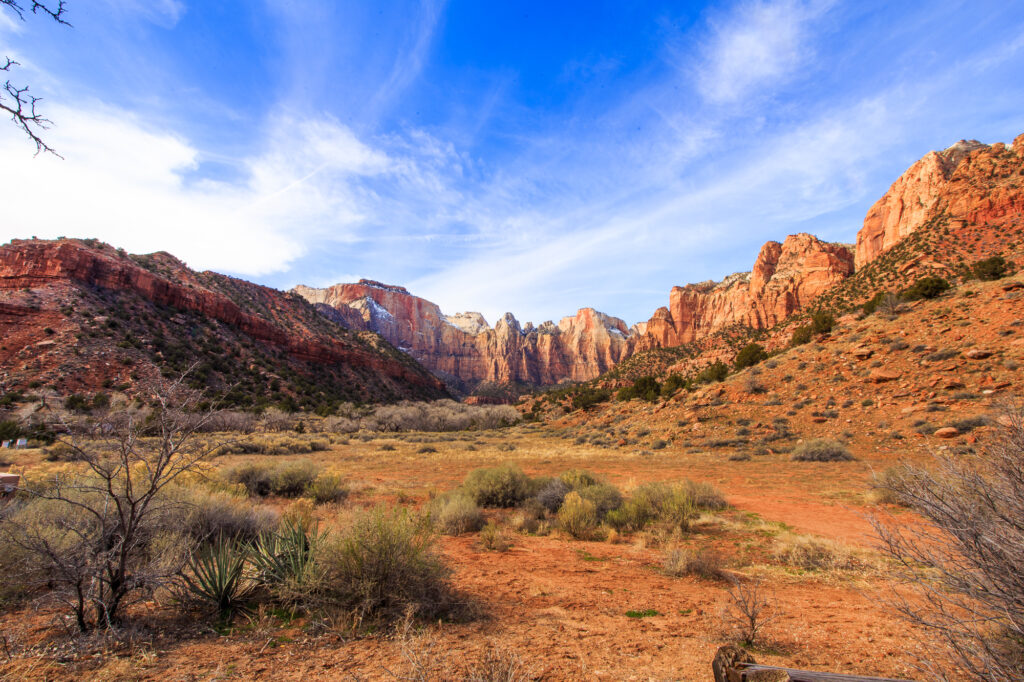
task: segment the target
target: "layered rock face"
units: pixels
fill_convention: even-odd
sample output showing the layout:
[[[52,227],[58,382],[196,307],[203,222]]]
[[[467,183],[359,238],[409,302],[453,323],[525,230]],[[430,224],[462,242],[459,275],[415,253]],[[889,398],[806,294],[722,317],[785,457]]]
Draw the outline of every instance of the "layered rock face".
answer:
[[[718,283],[706,282],[672,288],[669,307],[659,308],[643,328],[649,338],[646,345],[666,347],[689,343],[734,325],[763,329],[773,326],[800,310],[816,297],[853,273],[854,257],[851,248],[846,245],[822,242],[812,235],[804,233],[787,237],[783,243],[771,241],[763,245],[751,272],[735,274]]]
[[[1024,210],[1024,194],[1018,188],[1024,181],[1020,174],[1024,168],[1024,135],[1020,135],[1010,148],[1001,143],[987,145],[974,140],[962,140],[942,152],[930,152],[910,167],[870,209],[857,236],[855,264],[860,269],[907,237],[932,218],[944,214],[952,219],[950,223],[953,228],[967,224],[986,225],[997,229],[1011,221],[1019,221]]]
[[[74,328],[78,323],[73,302],[89,300],[97,309],[120,309],[119,297],[158,307],[153,314],[155,325],[182,336],[181,345],[190,347],[189,329],[179,329],[181,316],[170,311],[192,314],[224,326],[233,335],[284,354],[288,362],[304,363],[309,367],[328,367],[339,383],[351,379],[353,390],[362,385],[369,389],[366,396],[427,397],[446,395],[442,384],[393,349],[376,348],[377,340],[363,339],[317,314],[311,306],[276,290],[210,272],[196,273],[167,253],[134,257],[93,240],[53,240],[16,240],[0,248],[0,332],[5,339],[24,336],[27,342],[38,336],[54,348],[54,362],[66,360],[60,351],[69,350],[83,334]],[[8,343],[0,355],[0,369],[25,355],[24,346]],[[121,341],[121,347],[147,349],[155,354],[153,340],[128,337]],[[45,325],[59,319],[59,330]],[[115,324],[109,329],[123,329],[127,324]],[[104,338],[93,332],[89,338]],[[113,351],[103,347],[102,355]]]
[[[368,280],[352,284],[339,284],[322,290],[299,286],[293,290],[312,303],[327,305],[348,317],[354,310],[362,322],[355,327],[374,331],[439,375],[461,383],[461,390],[470,391],[482,382],[519,383],[537,386],[554,384],[565,379],[580,381],[598,376],[632,353],[630,332],[623,321],[588,308],[580,309],[575,316],[565,317],[556,326],[551,320],[535,327],[531,324],[522,325],[508,312],[491,328],[481,314],[472,312],[446,316],[436,304],[411,294],[403,288]]]

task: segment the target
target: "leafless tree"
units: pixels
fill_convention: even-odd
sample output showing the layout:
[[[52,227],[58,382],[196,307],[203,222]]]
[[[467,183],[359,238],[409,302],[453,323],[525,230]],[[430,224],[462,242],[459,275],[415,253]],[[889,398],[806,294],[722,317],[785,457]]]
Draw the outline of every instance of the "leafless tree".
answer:
[[[21,501],[5,509],[0,527],[0,539],[24,553],[26,560],[19,566],[24,582],[46,588],[70,608],[81,631],[112,626],[122,618],[124,607],[135,597],[149,594],[166,583],[179,571],[189,548],[182,526],[183,507],[168,488],[213,455],[219,446],[193,437],[203,430],[213,411],[197,411],[203,395],[187,386],[184,376],[174,380],[153,380],[147,391],[148,410],[114,410],[95,423],[91,437],[81,438],[73,435],[63,440],[83,466],[73,474],[60,474],[40,484],[28,487]]]
[[[42,131],[46,130],[52,125],[51,121],[43,116],[36,108],[40,98],[29,94],[29,86],[17,86],[7,79],[0,93],[0,109],[10,115],[13,122],[22,129],[36,146],[36,154],[47,152],[59,156],[42,138]],[[24,0],[0,0],[0,8],[7,8],[24,21],[26,12],[48,16],[59,24],[70,25],[66,20],[67,7],[64,0],[59,0],[55,3],[50,1],[32,0],[30,4]],[[0,67],[0,71],[9,72],[20,64],[9,57],[2,57],[3,63]]]
[[[746,644],[756,644],[768,625],[775,620],[778,614],[775,601],[768,592],[761,580],[755,578],[744,580],[740,578],[730,577],[731,586],[728,593],[730,598],[723,611],[723,617],[727,624],[733,627],[737,637]]]
[[[896,593],[893,603],[902,614],[929,634],[928,660],[920,662],[934,679],[946,679],[952,669],[980,681],[1024,680],[1024,423],[1019,409],[1006,410],[998,437],[977,456],[936,455],[932,469],[903,464],[895,475],[887,476],[881,486],[924,518],[924,524],[905,524],[877,518],[873,521],[884,550],[897,563],[900,577],[913,589]]]

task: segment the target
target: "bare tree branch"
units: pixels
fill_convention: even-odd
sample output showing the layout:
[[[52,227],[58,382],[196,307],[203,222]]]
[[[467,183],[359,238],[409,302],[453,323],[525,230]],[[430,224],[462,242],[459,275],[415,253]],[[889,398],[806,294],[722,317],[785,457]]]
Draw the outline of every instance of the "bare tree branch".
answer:
[[[62,158],[57,152],[44,141],[41,133],[52,126],[52,122],[37,111],[37,105],[42,99],[29,94],[29,86],[17,86],[8,79],[0,90],[0,110],[10,115],[12,120],[29,138],[36,145],[36,155],[46,152]],[[59,0],[56,4],[34,0],[28,6],[21,0],[0,0],[0,8],[8,8],[24,21],[26,11],[36,14],[44,14],[60,24],[71,26],[65,18],[67,11],[65,0]],[[21,65],[9,57],[4,57],[5,62],[0,71],[11,72],[12,67]]]

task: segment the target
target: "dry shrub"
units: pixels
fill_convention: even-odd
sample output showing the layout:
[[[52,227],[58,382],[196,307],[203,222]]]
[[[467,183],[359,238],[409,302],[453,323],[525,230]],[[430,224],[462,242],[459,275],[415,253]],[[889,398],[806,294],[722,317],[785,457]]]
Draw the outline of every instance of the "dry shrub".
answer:
[[[250,495],[261,497],[272,495],[279,495],[287,497],[295,497],[303,494],[319,475],[316,467],[310,460],[297,460],[279,463],[253,462],[239,464],[224,473],[226,482],[243,485]]]
[[[484,525],[484,518],[480,509],[471,497],[459,491],[436,497],[431,504],[430,516],[435,526],[443,534],[456,536],[464,533],[477,531]]]
[[[821,462],[850,461],[854,459],[847,447],[838,441],[823,439],[815,439],[799,444],[794,450],[791,458],[795,461],[812,461]]]
[[[538,504],[550,513],[555,513],[561,506],[567,493],[571,491],[572,487],[559,478],[549,479],[540,486],[535,498]]]
[[[480,532],[480,543],[486,550],[502,552],[507,551],[511,545],[508,539],[497,524],[492,520],[487,523]]]
[[[696,502],[695,490],[703,496],[709,496],[709,491],[693,487],[697,484],[686,483],[674,485],[658,482],[650,482],[637,487],[629,499],[618,508],[611,511],[606,515],[605,520],[609,525],[619,531],[632,532],[643,530],[649,523],[657,521],[670,527],[684,531],[688,530],[690,522],[698,516],[699,508]]]
[[[264,533],[272,531],[278,525],[278,516],[275,511],[263,506],[254,505],[249,501],[221,491],[213,491],[203,488],[191,487],[182,489],[177,494],[185,505],[186,509],[183,527],[190,536],[200,542],[219,537],[233,540],[252,541]]]
[[[994,440],[978,455],[936,454],[930,469],[908,464],[901,466],[886,483],[895,498],[921,515],[925,523],[908,525],[896,519],[872,520],[886,552],[894,561],[896,576],[914,588],[915,595],[895,594],[894,606],[901,614],[930,635],[925,643],[926,658],[920,662],[932,677],[944,679],[951,667],[972,680],[1024,680],[1024,537],[1024,420],[1018,407],[1009,406]]]
[[[796,535],[780,538],[774,550],[775,558],[785,564],[809,571],[851,570],[857,567],[858,563],[850,549],[841,543],[828,539],[805,535]]]
[[[899,467],[888,467],[880,474],[874,474],[872,488],[868,494],[868,501],[877,504],[889,504],[903,506],[904,504],[897,492],[900,485],[899,479],[902,469]]]
[[[663,559],[663,570],[667,575],[678,577],[689,575],[694,575],[707,579],[721,579],[724,574],[725,559],[717,550],[710,548],[689,549],[685,548],[675,548],[667,552]]]
[[[347,498],[349,491],[341,475],[333,472],[322,472],[307,486],[306,493],[318,504],[324,504],[340,502]]]
[[[735,638],[747,645],[756,645],[761,640],[764,629],[778,617],[777,602],[759,579],[748,579],[732,578],[727,601],[722,613],[723,620]]]
[[[457,606],[448,580],[450,572],[438,553],[436,538],[428,518],[416,515],[403,508],[391,509],[378,508],[358,514],[350,526],[325,542],[321,562],[324,573],[324,599],[326,604],[343,608],[351,613],[355,624],[392,623],[409,613],[414,617],[428,619],[451,616]]]
[[[614,486],[607,484],[595,484],[578,489],[577,491],[582,498],[593,503],[599,519],[603,519],[609,511],[619,508],[623,502],[623,497],[620,491]]]
[[[406,402],[378,407],[363,418],[363,427],[369,430],[390,432],[403,431],[429,431],[433,432],[494,429],[513,425],[521,421],[521,415],[514,407],[506,405],[491,406],[471,405],[450,400],[440,400],[432,402]]]
[[[500,467],[477,469],[470,472],[463,484],[462,489],[479,505],[485,507],[514,507],[529,497],[532,485],[529,478],[516,465],[505,465]]]
[[[578,493],[574,491],[567,494],[557,516],[560,528],[575,539],[590,539],[594,536],[598,526],[598,516],[595,504],[585,499]]]

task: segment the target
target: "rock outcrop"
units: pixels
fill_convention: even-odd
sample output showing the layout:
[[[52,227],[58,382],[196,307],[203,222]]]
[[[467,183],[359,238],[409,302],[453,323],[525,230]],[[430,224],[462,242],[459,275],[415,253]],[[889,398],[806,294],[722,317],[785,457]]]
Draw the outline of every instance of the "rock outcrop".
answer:
[[[967,225],[986,225],[996,229],[1012,221],[1019,221],[1024,210],[1024,194],[1017,188],[1024,180],[1020,175],[1024,158],[1024,135],[1020,135],[1010,148],[1001,143],[986,145],[975,140],[961,141],[941,152],[930,152],[910,167],[870,209],[857,236],[855,265],[859,270],[937,216],[947,216],[953,229]]]
[[[771,241],[763,245],[751,272],[731,275],[721,282],[706,282],[672,288],[669,306],[658,309],[643,329],[650,338],[650,345],[663,347],[679,345],[692,342],[734,325],[763,329],[773,326],[802,309],[815,298],[853,273],[853,253],[848,245],[822,242],[808,233],[788,236],[783,243]]]
[[[557,325],[549,320],[536,327],[530,323],[522,325],[508,312],[491,328],[480,313],[468,312],[445,316],[436,304],[408,293],[404,288],[367,280],[352,284],[339,284],[323,289],[298,286],[293,291],[311,302],[329,306],[347,316],[355,310],[361,321],[356,328],[374,331],[461,390],[469,392],[483,382],[504,384],[515,383],[537,386],[550,385],[566,379],[582,381],[598,376],[632,353],[631,332],[623,321],[588,308],[580,309],[575,316],[565,317]]]

